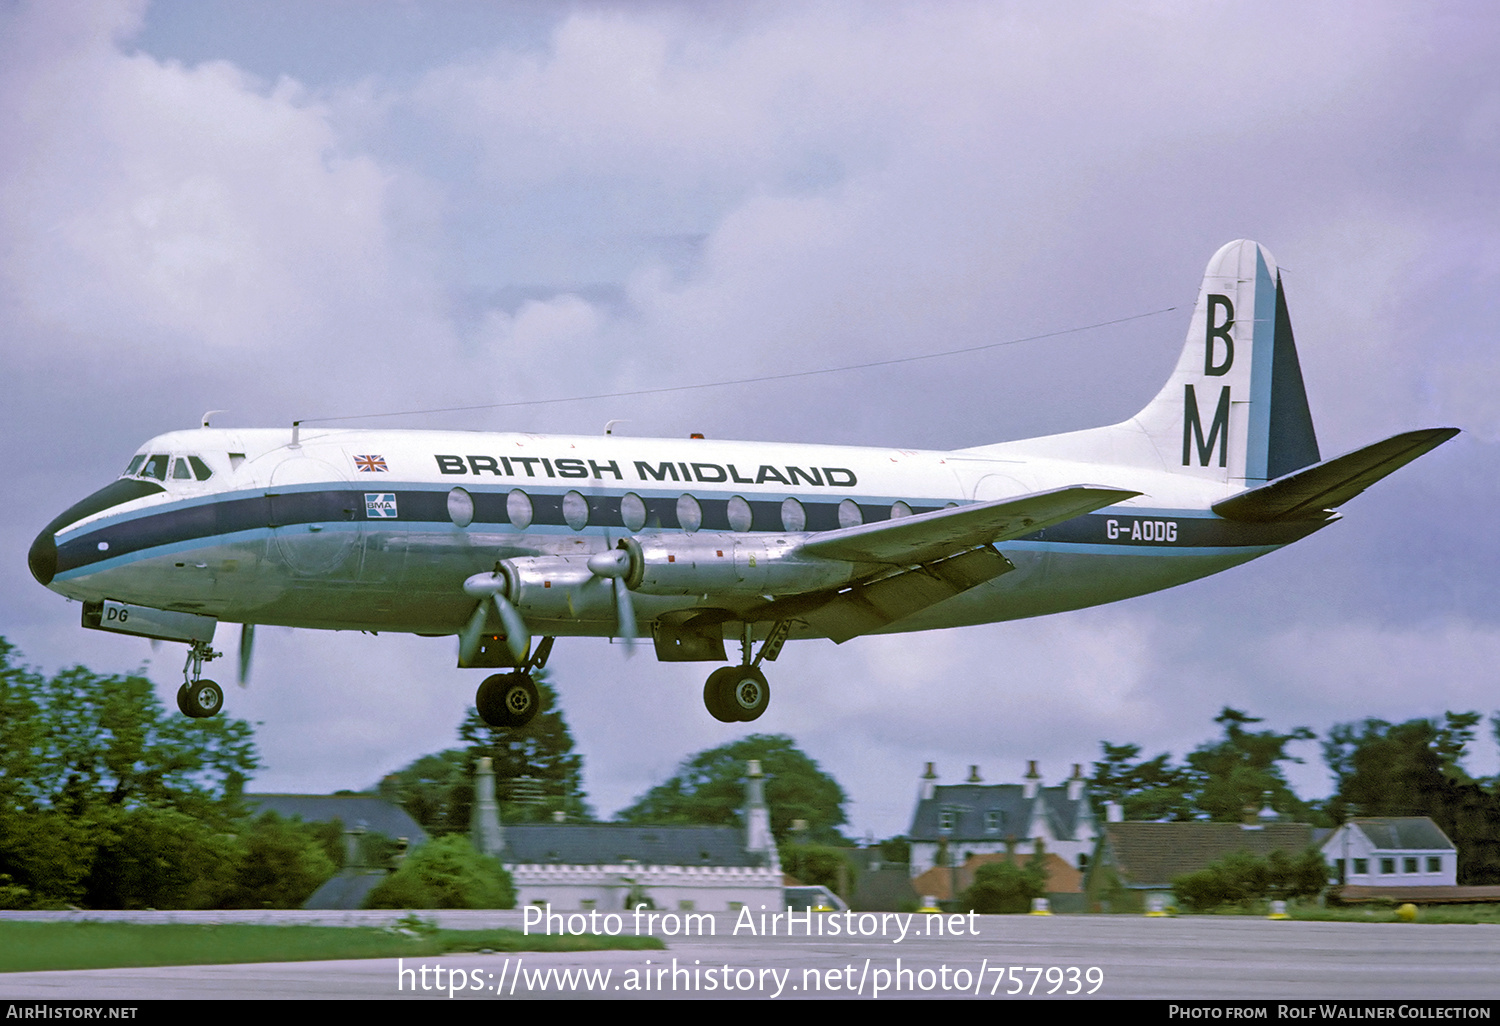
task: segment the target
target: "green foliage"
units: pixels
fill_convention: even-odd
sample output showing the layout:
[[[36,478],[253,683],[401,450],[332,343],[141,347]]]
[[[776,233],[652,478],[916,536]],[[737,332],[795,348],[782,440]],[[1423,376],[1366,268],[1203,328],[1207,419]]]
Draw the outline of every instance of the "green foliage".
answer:
[[[1188,792],[1192,785],[1192,777],[1186,770],[1169,764],[1170,753],[1163,753],[1148,761],[1136,761],[1141,749],[1136,745],[1113,745],[1106,741],[1101,741],[1104,758],[1094,764],[1095,771],[1089,785],[1096,818],[1102,822],[1105,818],[1105,804],[1112,801],[1123,806],[1125,819],[1144,821],[1193,819],[1193,811]]]
[[[1225,736],[1221,741],[1201,746],[1188,756],[1187,763],[1196,785],[1192,798],[1195,809],[1216,821],[1239,822],[1247,808],[1260,809],[1267,801],[1278,811],[1306,822],[1312,812],[1290,789],[1279,767],[1280,762],[1302,762],[1299,758],[1287,754],[1286,747],[1292,741],[1313,739],[1315,734],[1303,726],[1284,734],[1270,731],[1250,732],[1244,727],[1262,720],[1226,706],[1214,721],[1224,726]]]
[[[323,825],[308,825],[283,819],[268,811],[248,826],[237,838],[243,854],[231,885],[218,903],[222,908],[300,908],[316,889],[335,874],[337,867],[325,848],[327,832]]]
[[[770,812],[771,827],[778,844],[785,840],[795,819],[807,821],[809,842],[847,844],[836,828],[846,822],[843,806],[847,799],[841,787],[785,735],[755,734],[710,750],[703,751],[681,763],[675,776],[653,788],[615,818],[624,822],[650,824],[740,825],[746,798],[745,781],[748,760],[759,759],[766,778],[765,796]]]
[[[1039,861],[1033,857],[1024,868],[1010,861],[987,862],[979,866],[975,873],[973,884],[961,895],[962,904],[973,911],[988,914],[1029,912],[1032,899],[1046,896],[1046,874]]]
[[[365,904],[367,908],[435,909],[442,908],[508,909],[515,906],[515,892],[510,876],[496,859],[481,855],[461,836],[452,835],[432,840],[418,848],[405,859],[399,868],[371,892]]]
[[[1183,875],[1173,880],[1173,888],[1179,902],[1193,911],[1208,911],[1226,905],[1246,905],[1265,900],[1286,900],[1315,896],[1325,887],[1327,870],[1320,853],[1316,848],[1309,848],[1294,859],[1279,850],[1264,858],[1258,858],[1246,852],[1236,852],[1194,873]]]
[[[1325,760],[1337,779],[1337,791],[1329,803],[1330,813],[1339,821],[1355,817],[1429,816],[1454,843],[1460,853],[1458,884],[1500,884],[1500,795],[1487,790],[1464,771],[1461,762],[1479,720],[1478,713],[1447,713],[1441,723],[1420,718],[1396,725],[1374,719],[1334,726],[1324,747]]]
[[[106,676],[76,666],[48,678],[20,664],[15,648],[0,638],[0,874],[11,880],[0,899],[4,904],[49,907],[79,903],[97,907],[207,907],[219,899],[241,856],[231,836],[245,780],[258,764],[249,724],[219,717],[193,721],[163,707],[150,681],[140,675]]]
[[[857,883],[858,869],[848,852],[840,848],[825,845],[792,843],[779,846],[779,860],[785,872],[805,884],[824,886],[847,900],[853,894]]]

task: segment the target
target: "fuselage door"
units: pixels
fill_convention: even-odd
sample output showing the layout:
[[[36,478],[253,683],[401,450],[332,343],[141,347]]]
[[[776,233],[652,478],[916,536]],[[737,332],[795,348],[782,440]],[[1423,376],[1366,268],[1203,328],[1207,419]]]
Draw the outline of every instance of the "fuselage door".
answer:
[[[314,575],[339,579],[358,578],[363,517],[344,474],[328,462],[310,456],[297,456],[281,461],[272,472],[267,493],[269,523],[276,553],[297,575]]]

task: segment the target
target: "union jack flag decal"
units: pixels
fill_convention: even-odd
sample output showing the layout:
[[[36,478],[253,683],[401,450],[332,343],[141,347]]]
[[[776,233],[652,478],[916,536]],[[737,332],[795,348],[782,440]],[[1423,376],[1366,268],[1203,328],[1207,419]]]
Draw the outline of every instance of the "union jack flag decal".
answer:
[[[359,472],[387,472],[388,468],[385,459],[379,455],[360,455],[354,457],[354,462]]]

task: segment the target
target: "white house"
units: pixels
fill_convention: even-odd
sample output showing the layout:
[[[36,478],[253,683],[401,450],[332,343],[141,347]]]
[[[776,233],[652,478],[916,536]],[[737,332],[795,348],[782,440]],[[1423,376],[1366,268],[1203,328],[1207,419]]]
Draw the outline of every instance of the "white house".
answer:
[[[1342,880],[1346,885],[1377,887],[1456,886],[1457,852],[1453,844],[1431,819],[1424,817],[1350,819],[1320,846],[1325,860],[1341,871]]]
[[[1056,854],[1082,871],[1095,846],[1098,832],[1080,765],[1074,764],[1072,776],[1059,786],[1044,787],[1035,761],[1031,761],[1022,784],[985,785],[980,779],[977,766],[971,766],[968,779],[962,784],[940,785],[932,763],[927,763],[910,831],[910,873],[915,878],[936,865],[939,851],[946,847],[949,865],[963,865],[969,856],[1016,851],[1029,856],[1036,840],[1041,839],[1047,852]]]

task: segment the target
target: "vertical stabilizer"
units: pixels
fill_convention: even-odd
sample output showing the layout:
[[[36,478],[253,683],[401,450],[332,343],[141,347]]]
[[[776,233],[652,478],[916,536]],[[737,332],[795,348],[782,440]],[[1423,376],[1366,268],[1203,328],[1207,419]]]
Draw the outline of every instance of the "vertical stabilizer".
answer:
[[[1164,389],[1133,419],[1149,436],[1166,465],[1182,473],[1217,481],[1234,490],[1256,485],[1319,461],[1320,457],[1296,351],[1279,273],[1271,255],[1255,242],[1240,239],[1221,248],[1208,263],[1180,361]]]

